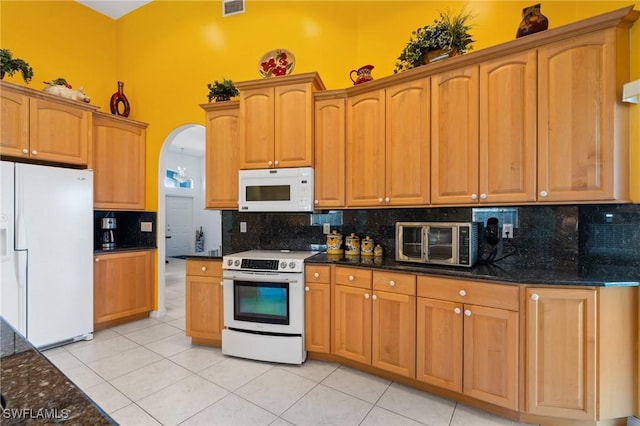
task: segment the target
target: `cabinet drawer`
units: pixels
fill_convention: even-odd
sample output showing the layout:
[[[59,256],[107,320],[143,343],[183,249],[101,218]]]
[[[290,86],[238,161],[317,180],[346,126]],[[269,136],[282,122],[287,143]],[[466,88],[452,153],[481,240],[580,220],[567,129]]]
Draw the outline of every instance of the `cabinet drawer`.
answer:
[[[335,284],[362,288],[367,289],[371,289],[371,282],[372,270],[344,267],[336,267],[335,272]]]
[[[515,311],[519,311],[519,287],[515,285],[510,285],[487,283],[423,276],[419,276],[417,280],[417,288],[418,296],[451,301],[462,303],[466,303]]]
[[[222,277],[222,262],[219,260],[186,260],[186,275],[205,276],[211,276]]]
[[[391,292],[401,294],[410,295],[414,296],[416,293],[416,276],[411,274],[397,273],[389,272],[373,271],[373,288],[374,290]]]
[[[330,266],[314,266],[307,265],[305,268],[305,282],[325,283],[329,284],[330,280]]]

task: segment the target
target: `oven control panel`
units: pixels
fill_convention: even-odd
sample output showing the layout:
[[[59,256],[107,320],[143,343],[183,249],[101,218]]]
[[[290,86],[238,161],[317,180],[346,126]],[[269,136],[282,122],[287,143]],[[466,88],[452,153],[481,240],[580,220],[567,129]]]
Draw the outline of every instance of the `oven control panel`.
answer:
[[[316,253],[317,252],[302,252],[298,251],[276,250],[255,250],[251,251],[243,252],[223,256],[223,269],[229,270],[248,271],[266,271],[296,273],[302,273],[304,270],[304,259]]]

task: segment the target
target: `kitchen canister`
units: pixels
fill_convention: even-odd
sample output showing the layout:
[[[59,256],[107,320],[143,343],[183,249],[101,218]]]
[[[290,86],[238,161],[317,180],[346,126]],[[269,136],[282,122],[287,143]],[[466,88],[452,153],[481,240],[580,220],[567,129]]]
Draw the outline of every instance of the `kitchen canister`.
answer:
[[[334,229],[331,234],[327,234],[327,255],[339,255],[343,254],[342,243],[343,238],[341,234],[340,234]]]
[[[360,255],[360,238],[352,232],[346,239],[345,248],[345,254],[352,256],[356,255]]]
[[[366,236],[361,242],[361,256],[366,257],[370,257],[374,256],[374,241],[370,236]]]
[[[377,244],[374,249],[374,256],[377,258],[382,258],[383,254],[383,249],[381,245],[379,244]]]

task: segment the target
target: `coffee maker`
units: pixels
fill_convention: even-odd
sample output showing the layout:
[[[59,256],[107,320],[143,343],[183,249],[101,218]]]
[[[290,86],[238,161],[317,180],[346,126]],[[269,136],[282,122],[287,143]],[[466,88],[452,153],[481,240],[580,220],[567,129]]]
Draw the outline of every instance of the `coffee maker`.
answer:
[[[112,217],[106,217],[101,219],[100,239],[101,245],[102,250],[112,250],[116,248],[116,243],[115,232],[117,227],[117,223],[116,218]]]

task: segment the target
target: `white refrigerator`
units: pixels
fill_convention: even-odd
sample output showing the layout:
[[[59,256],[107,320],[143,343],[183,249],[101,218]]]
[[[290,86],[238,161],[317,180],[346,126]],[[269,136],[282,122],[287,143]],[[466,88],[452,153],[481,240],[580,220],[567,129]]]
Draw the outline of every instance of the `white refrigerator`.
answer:
[[[1,161],[0,248],[0,315],[20,332],[37,348],[46,348],[81,339],[91,340],[93,331],[93,171],[80,170]]]

